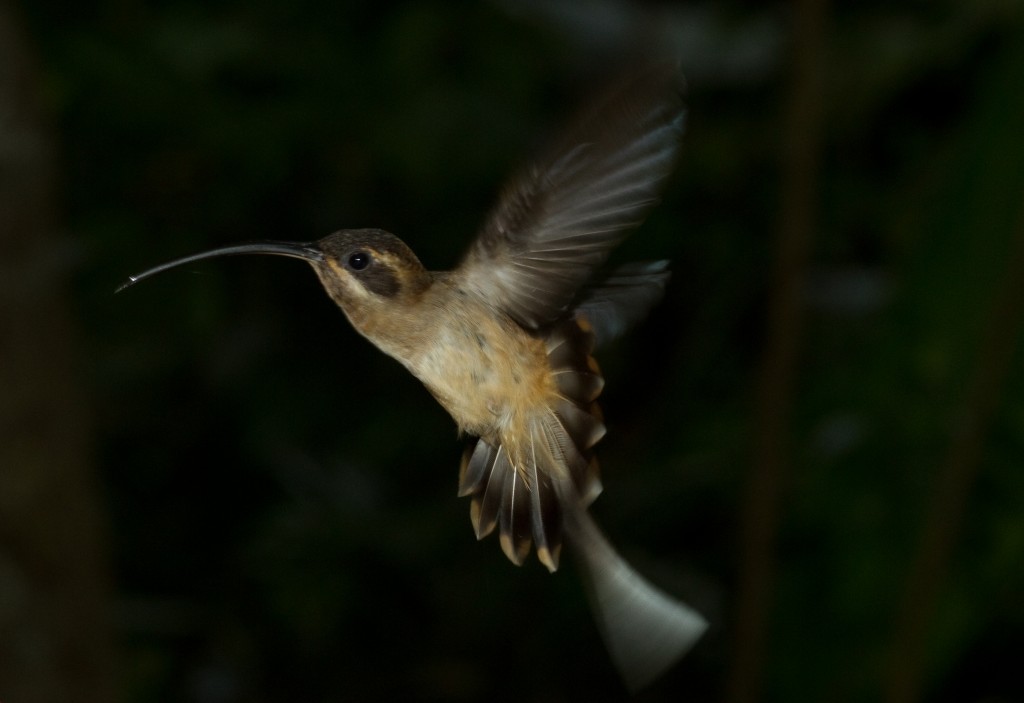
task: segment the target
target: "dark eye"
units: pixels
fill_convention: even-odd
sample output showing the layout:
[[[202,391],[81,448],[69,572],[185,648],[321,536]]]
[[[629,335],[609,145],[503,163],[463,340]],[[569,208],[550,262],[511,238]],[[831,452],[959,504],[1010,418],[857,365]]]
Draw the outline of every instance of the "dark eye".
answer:
[[[360,251],[351,254],[348,259],[348,266],[352,269],[358,271],[365,269],[370,264],[370,254]]]

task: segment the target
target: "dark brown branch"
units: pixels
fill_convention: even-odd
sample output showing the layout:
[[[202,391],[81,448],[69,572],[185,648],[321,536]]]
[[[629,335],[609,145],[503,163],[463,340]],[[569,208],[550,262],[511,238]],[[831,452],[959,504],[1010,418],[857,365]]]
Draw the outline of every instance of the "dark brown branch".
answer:
[[[782,191],[777,246],[768,316],[766,347],[758,377],[753,463],[742,507],[740,534],[739,586],[736,611],[735,654],[727,697],[733,703],[751,703],[760,697],[775,571],[775,545],[780,517],[783,488],[788,472],[791,423],[802,322],[801,288],[804,283],[815,217],[822,123],[824,43],[826,4],[823,0],[797,0],[794,5],[792,72],[782,158]]]
[[[52,140],[39,96],[39,80],[20,24],[9,3],[0,2],[0,177],[0,507],[0,671],[0,698],[25,703],[104,702],[113,700],[112,646],[106,566],[92,463],[89,418],[74,370],[76,345],[65,285],[69,272],[60,262],[61,243],[54,238]]]

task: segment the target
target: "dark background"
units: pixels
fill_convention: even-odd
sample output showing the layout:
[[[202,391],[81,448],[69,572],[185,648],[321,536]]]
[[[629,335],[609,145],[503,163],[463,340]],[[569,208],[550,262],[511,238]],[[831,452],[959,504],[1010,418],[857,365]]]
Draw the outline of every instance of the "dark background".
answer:
[[[640,44],[678,52],[689,84],[689,118],[682,159],[661,204],[613,259],[672,258],[674,275],[663,302],[630,334],[602,351],[608,436],[599,447],[606,491],[592,508],[615,544],[645,575],[706,613],[713,626],[699,646],[640,701],[1024,701],[1024,375],[1019,347],[1024,319],[1024,15],[1021,1],[714,3],[539,2],[427,3],[120,1],[89,3],[0,1],[0,701],[151,702],[414,700],[584,701],[626,698],[599,640],[571,562],[552,577],[534,561],[515,569],[492,538],[477,544],[455,486],[461,447],[452,421],[412,377],[353,332],[305,265],[276,258],[222,259],[166,274],[115,296],[112,290],[129,274],[172,257],[250,238],[312,240],[341,227],[383,227],[405,239],[431,269],[455,264],[508,176]]]

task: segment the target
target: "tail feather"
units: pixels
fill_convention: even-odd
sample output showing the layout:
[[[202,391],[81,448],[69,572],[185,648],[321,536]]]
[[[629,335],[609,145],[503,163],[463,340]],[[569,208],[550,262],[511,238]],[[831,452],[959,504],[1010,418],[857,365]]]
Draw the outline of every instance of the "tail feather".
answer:
[[[498,527],[500,544],[504,553],[514,564],[521,565],[535,544],[540,561],[552,572],[557,569],[561,545],[561,510],[550,477],[543,467],[551,464],[551,455],[547,449],[549,441],[531,436],[531,460],[520,462],[518,470],[503,446],[495,447],[481,438],[465,452],[460,473],[459,496],[471,496],[471,519],[477,538],[482,539]]]
[[[551,571],[557,570],[563,536],[570,543],[580,563],[597,624],[614,663],[633,692],[649,684],[689,650],[708,626],[700,615],[647,582],[617,554],[585,510],[601,491],[598,467],[592,449],[606,432],[595,400],[603,383],[598,367],[590,355],[595,339],[586,319],[575,318],[553,328],[546,338],[548,361],[560,395],[549,408],[528,419],[526,435],[504,445],[501,437],[480,438],[464,455],[459,478],[459,496],[471,496],[471,517],[478,540],[499,528],[499,542],[508,559],[520,566],[534,547],[539,560]],[[645,281],[661,276],[660,270],[642,271],[639,277]],[[615,294],[605,296],[618,304]]]
[[[689,651],[707,629],[707,622],[700,614],[685,604],[672,598],[648,582],[616,552],[584,509],[565,509],[565,534],[581,567],[598,628],[615,665],[630,691],[635,692],[650,684]]]
[[[549,330],[545,340],[549,363],[559,394],[552,407],[530,419],[527,424],[527,438],[503,445],[501,437],[480,438],[463,456],[458,491],[460,496],[471,496],[471,520],[479,540],[498,528],[501,547],[511,561],[521,564],[533,546],[540,560],[551,572],[558,568],[562,530],[561,509],[552,483],[570,476],[578,499],[588,505],[601,491],[598,466],[591,449],[604,436],[605,430],[596,400],[603,384],[599,368],[589,353],[595,340],[585,319],[569,319]]]
[[[556,465],[568,471],[577,493],[588,506],[600,493],[602,489],[597,461],[592,452],[580,448],[582,443],[575,440],[561,414],[554,412],[543,418],[540,432],[548,452]],[[589,428],[591,433],[599,431],[603,434],[603,425]],[[554,476],[561,472],[553,472]]]
[[[548,362],[561,396],[553,409],[557,422],[553,423],[545,417],[545,436],[552,444],[552,455],[557,459],[564,459],[563,465],[568,468],[579,495],[587,505],[601,492],[601,486],[598,465],[590,449],[605,435],[600,408],[595,401],[603,387],[603,378],[596,362],[591,355],[596,339],[586,319],[570,319],[552,328],[546,339]]]
[[[471,517],[478,540],[491,534],[497,522],[505,493],[506,475],[514,472],[508,454],[504,447],[500,446],[494,450],[494,459],[478,486],[480,490],[473,495],[471,506]]]
[[[484,441],[479,441],[467,446],[461,463],[458,493],[458,497],[464,497],[478,491],[481,486],[485,484],[485,479],[489,476],[493,466],[496,453],[496,449],[490,444]]]
[[[535,464],[532,470],[535,489],[531,491],[533,536],[539,561],[551,572],[557,571],[561,552],[562,524],[561,509],[558,502],[557,495],[553,489],[550,477],[537,469]]]
[[[522,565],[532,546],[532,525],[531,514],[532,504],[529,497],[530,489],[516,469],[505,470],[499,516],[499,541],[504,553],[515,565]]]
[[[560,421],[565,433],[580,450],[588,450],[596,444],[606,433],[606,429],[601,420],[592,413],[585,410],[573,401],[563,398],[556,404],[555,412]]]

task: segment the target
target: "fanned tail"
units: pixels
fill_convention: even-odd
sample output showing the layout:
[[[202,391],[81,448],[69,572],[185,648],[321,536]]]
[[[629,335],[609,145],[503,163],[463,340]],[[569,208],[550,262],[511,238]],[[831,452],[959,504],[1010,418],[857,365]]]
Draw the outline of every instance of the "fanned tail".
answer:
[[[551,571],[556,570],[559,562],[562,531],[562,514],[554,483],[569,477],[576,493],[588,505],[601,491],[598,468],[591,449],[605,433],[596,399],[604,385],[600,372],[590,354],[595,340],[586,321],[569,319],[552,329],[545,340],[552,375],[558,394],[550,407],[542,409],[525,421],[523,436],[507,439],[486,437],[467,448],[460,471],[459,496],[471,496],[471,519],[478,539],[485,537],[498,527],[501,548],[512,562],[520,565],[534,546],[541,562]]]
[[[498,528],[501,547],[512,562],[520,566],[535,545],[539,560],[551,571],[558,569],[563,523],[562,509],[556,484],[561,481],[570,481],[574,495],[586,494],[589,502],[600,492],[596,463],[589,452],[580,450],[569,434],[568,427],[585,428],[594,441],[604,433],[599,421],[566,400],[554,410],[538,417],[530,425],[527,442],[521,442],[515,457],[511,456],[505,445],[495,446],[481,438],[465,452],[460,473],[459,496],[471,496],[471,518],[477,538],[481,539]]]
[[[466,450],[460,471],[459,496],[471,496],[471,517],[478,540],[498,528],[501,547],[510,560],[519,566],[535,546],[539,560],[552,572],[557,569],[563,535],[570,543],[580,563],[598,626],[615,665],[633,692],[649,684],[691,648],[708,626],[699,614],[651,585],[615,552],[585,509],[602,490],[592,448],[605,433],[596,401],[604,382],[591,354],[595,337],[585,317],[568,320],[551,330],[546,340],[549,365],[559,394],[550,406],[527,421],[525,436],[505,439],[482,438]]]
[[[473,447],[467,448],[460,473],[459,496],[471,495],[471,520],[478,540],[484,538],[498,526],[500,531],[500,544],[507,557],[517,565],[522,565],[535,540],[540,560],[552,570],[557,567],[561,528],[561,517],[556,497],[546,476],[538,475],[535,464],[522,467],[533,471],[517,470],[503,445],[494,446],[480,438]]]

